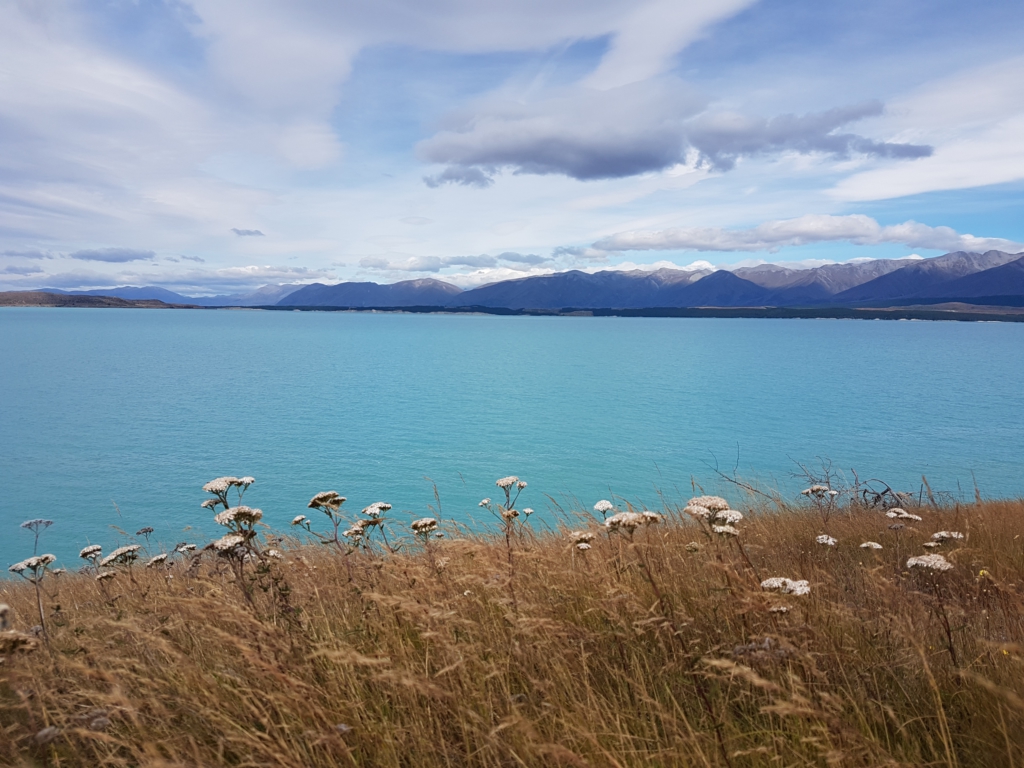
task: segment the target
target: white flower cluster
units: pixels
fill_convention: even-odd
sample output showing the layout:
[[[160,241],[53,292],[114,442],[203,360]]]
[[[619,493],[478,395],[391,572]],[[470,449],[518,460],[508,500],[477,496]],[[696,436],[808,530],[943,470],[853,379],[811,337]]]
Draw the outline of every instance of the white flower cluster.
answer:
[[[252,508],[242,505],[241,505],[224,510],[215,516],[214,520],[218,525],[229,526],[234,523],[251,525],[262,519],[263,514],[260,509]]]
[[[714,518],[715,522],[727,525],[734,525],[742,520],[744,516],[739,511],[727,509],[717,513]]]
[[[931,538],[936,542],[944,542],[950,540],[964,540],[964,534],[956,531],[940,531],[933,534]]]
[[[34,556],[26,559],[9,567],[9,572],[20,574],[27,570],[35,571],[40,568],[44,568],[57,560],[55,556],[51,554],[44,554],[42,555]]]
[[[690,503],[682,510],[687,514],[705,521],[707,521],[711,518],[712,514],[711,510],[703,506]]]
[[[801,494],[809,497],[813,496],[817,499],[822,499],[826,496],[835,497],[839,495],[839,491],[831,489],[824,485],[816,484],[800,492]]]
[[[393,505],[383,502],[376,502],[362,509],[362,513],[372,518],[378,518],[382,513],[391,510]]]
[[[213,480],[207,483],[203,487],[203,491],[219,495],[223,495],[232,487],[242,487],[244,489],[255,482],[254,477],[244,477],[240,478],[232,476],[224,476]]]
[[[137,559],[137,553],[141,548],[141,546],[132,544],[118,548],[102,559],[99,564],[104,567],[109,566],[113,564],[128,563]]]
[[[245,539],[240,535],[236,533],[230,533],[213,542],[213,548],[219,552],[228,552],[244,543]]]
[[[174,551],[183,554],[187,552],[193,551],[197,548],[195,544],[186,543],[182,543],[177,546]]]
[[[79,553],[79,557],[83,559],[92,559],[102,553],[102,547],[99,545],[90,545],[83,548]]]
[[[596,512],[603,514],[613,510],[614,506],[610,501],[606,500],[599,500],[593,507]]]
[[[735,537],[739,535],[739,530],[730,525],[712,525],[712,532],[721,536],[726,536]]]
[[[633,512],[619,512],[605,520],[605,525],[610,531],[625,530],[631,533],[638,527],[649,523],[642,514]]]
[[[415,533],[424,535],[435,531],[438,527],[438,522],[435,518],[425,517],[412,522],[410,526]]]
[[[793,580],[783,577],[772,577],[761,582],[761,588],[766,591],[776,591],[786,594],[790,594],[800,596],[810,594],[809,582],[806,580]]]
[[[836,539],[828,535],[820,535],[816,537],[816,543],[826,546],[834,547],[838,543]]]
[[[936,553],[909,558],[906,563],[907,568],[920,568],[938,571],[946,571],[951,570],[954,566],[942,555]]]
[[[482,508],[486,507],[491,503],[491,499],[489,498],[484,498],[479,502],[478,506]]]
[[[582,544],[588,544],[595,539],[595,533],[584,531],[574,531],[569,534],[570,539],[574,545]]]
[[[292,519],[291,525],[300,525],[304,523],[307,519],[306,515],[301,514]]]
[[[156,567],[155,566],[166,561],[168,556],[167,554],[158,554],[150,559],[145,565],[146,568]]]
[[[710,496],[707,495],[693,498],[688,501],[688,506],[702,507],[712,512],[721,512],[729,509],[729,504],[724,498],[717,496]]]
[[[519,478],[516,476],[507,476],[496,481],[496,485],[506,491],[512,488],[511,487],[519,482]]]
[[[863,542],[860,546],[860,548],[876,550],[880,550],[883,548],[881,544],[876,542],[869,541]]]
[[[895,507],[886,512],[887,518],[906,520],[917,521],[919,522],[923,520],[920,516],[907,512],[901,508]]]
[[[307,507],[313,509],[321,509],[325,511],[329,510],[336,511],[347,499],[341,496],[335,491],[325,491],[315,495],[308,504]]]

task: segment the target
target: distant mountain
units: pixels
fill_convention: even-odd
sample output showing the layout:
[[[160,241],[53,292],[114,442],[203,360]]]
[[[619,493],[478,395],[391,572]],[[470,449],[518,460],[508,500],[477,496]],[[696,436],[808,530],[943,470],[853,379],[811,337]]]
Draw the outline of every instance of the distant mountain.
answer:
[[[1021,255],[992,250],[985,253],[954,252],[938,257],[916,261],[902,268],[839,293],[832,297],[833,302],[839,304],[891,301],[917,296],[937,288],[941,285],[965,276],[983,272],[1016,260]]]
[[[439,280],[428,278],[383,285],[371,282],[345,282],[330,286],[317,283],[306,285],[276,303],[281,306],[370,307],[433,306],[447,306],[452,298],[462,293],[462,289]]]
[[[49,288],[39,289],[44,292],[73,296],[102,296],[133,300],[158,300],[166,303],[187,304],[202,306],[261,306],[272,305],[303,286],[295,285],[267,285],[255,291],[241,294],[193,297],[179,294],[163,288],[154,286],[145,286],[141,287],[125,286],[106,289],[95,289],[80,291],[71,291]]]
[[[916,262],[906,259],[878,259],[826,265],[808,269],[794,269],[771,264],[735,269],[735,274],[760,286],[777,291],[776,299],[780,304],[788,305],[826,301],[834,295],[905,267]]]
[[[1024,256],[1016,254],[1021,257],[999,266],[942,283],[914,294],[912,298],[939,298],[951,300],[960,300],[982,298],[994,299],[1000,297],[1010,297],[1019,298],[1024,296]]]

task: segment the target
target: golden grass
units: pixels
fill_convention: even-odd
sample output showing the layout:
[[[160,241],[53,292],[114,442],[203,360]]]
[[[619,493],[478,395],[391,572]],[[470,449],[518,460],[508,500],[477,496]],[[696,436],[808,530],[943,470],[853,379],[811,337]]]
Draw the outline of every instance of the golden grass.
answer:
[[[259,589],[256,610],[243,598],[229,571],[204,564],[198,575],[136,568],[103,586],[87,575],[46,578],[49,641],[34,652],[10,654],[0,668],[0,764],[15,766],[363,766],[636,766],[873,765],[1024,766],[1024,502],[988,502],[948,509],[912,509],[924,518],[896,534],[880,511],[848,510],[833,517],[827,531],[840,541],[835,549],[813,543],[823,524],[812,510],[759,511],[742,522],[740,541],[705,537],[697,525],[671,509],[664,523],[637,531],[635,541],[601,532],[588,553],[573,552],[564,533],[523,536],[513,542],[511,582],[505,539],[455,535],[388,556],[342,555],[330,547],[293,545],[273,568],[281,589],[276,609]],[[940,548],[956,568],[942,575],[906,571],[905,562],[935,530],[962,530],[967,539]],[[7,581],[0,590],[22,630],[38,622],[32,586]],[[812,592],[804,598],[763,592],[759,581],[772,575],[809,580]],[[879,553],[858,548],[865,539],[883,543]]]

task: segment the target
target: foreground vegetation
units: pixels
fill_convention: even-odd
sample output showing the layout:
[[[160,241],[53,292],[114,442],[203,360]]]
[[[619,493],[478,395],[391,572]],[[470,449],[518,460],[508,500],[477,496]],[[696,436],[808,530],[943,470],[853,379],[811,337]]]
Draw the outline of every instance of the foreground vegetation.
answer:
[[[166,557],[125,546],[106,556],[84,550],[88,572],[55,576],[45,563],[26,561],[19,573],[32,581],[4,582],[0,594],[14,625],[2,635],[5,659],[0,668],[0,764],[15,766],[608,765],[879,765],[1024,766],[1024,501],[914,506],[895,496],[838,500],[823,487],[809,493],[807,506],[791,508],[753,496],[730,516],[713,496],[653,513],[600,503],[597,513],[555,509],[559,529],[538,533],[515,502],[522,483],[503,478],[505,499],[481,504],[496,515],[500,532],[477,537],[434,517],[399,526],[386,504],[370,505],[347,530],[339,495],[317,494],[308,519],[295,519],[300,536],[283,540],[261,530],[258,511],[229,500],[228,490],[247,488],[251,477],[210,483],[211,507],[229,533],[205,551],[181,547]]]

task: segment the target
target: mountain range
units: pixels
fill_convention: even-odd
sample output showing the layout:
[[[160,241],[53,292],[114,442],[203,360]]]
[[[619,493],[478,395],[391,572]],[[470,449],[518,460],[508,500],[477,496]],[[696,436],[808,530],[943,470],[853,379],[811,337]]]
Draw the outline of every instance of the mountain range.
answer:
[[[105,296],[134,300],[159,300],[167,303],[206,306],[260,306],[349,308],[428,307],[474,307],[521,310],[685,308],[690,307],[804,307],[827,306],[877,307],[954,302],[995,306],[1024,306],[1024,254],[993,251],[983,253],[955,252],[927,259],[861,260],[800,270],[772,263],[732,270],[684,269],[585,272],[577,270],[501,281],[467,290],[438,279],[428,278],[381,284],[370,282],[344,282],[333,285],[269,285],[249,293],[195,298],[157,287],[124,287],[83,291],[40,290],[71,296]]]

